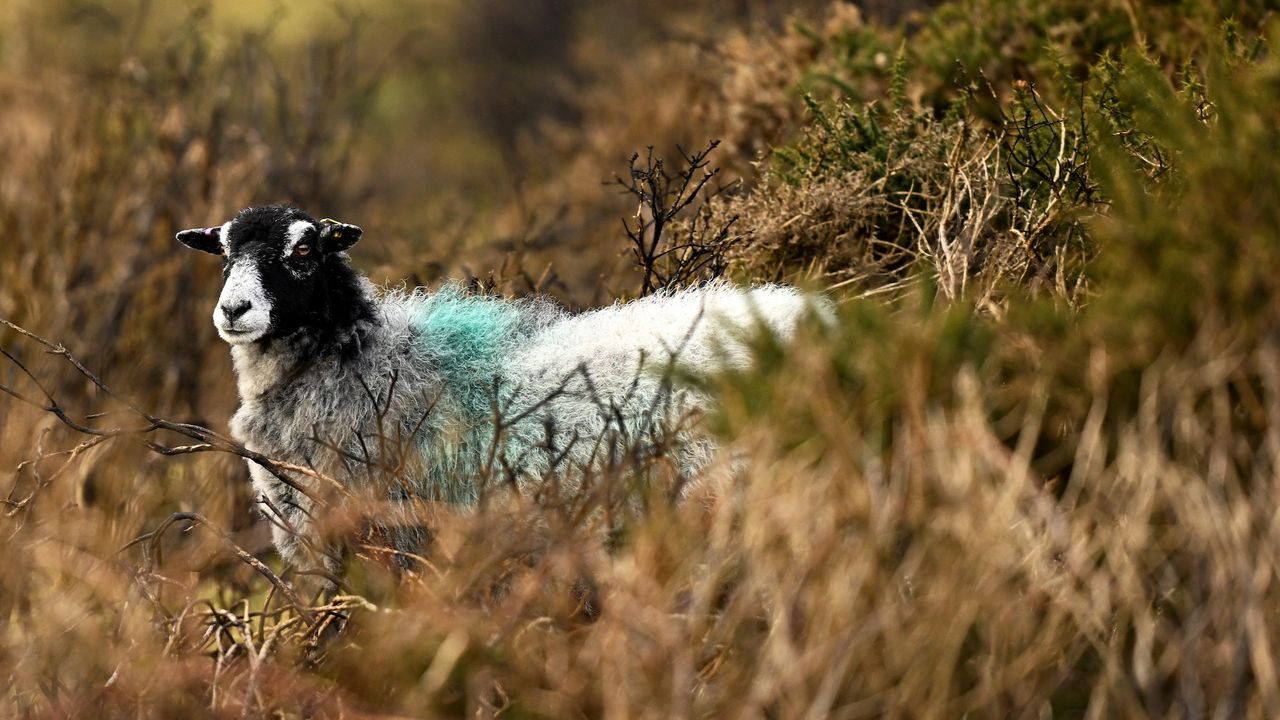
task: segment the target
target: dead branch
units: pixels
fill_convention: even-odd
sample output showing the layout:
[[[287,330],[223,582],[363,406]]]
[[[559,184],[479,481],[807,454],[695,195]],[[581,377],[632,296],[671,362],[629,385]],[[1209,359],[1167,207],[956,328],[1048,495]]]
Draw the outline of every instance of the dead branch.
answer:
[[[106,396],[123,405],[147,424],[136,427],[98,428],[75,420],[31,371],[8,349],[0,346],[0,352],[35,384],[44,398],[44,403],[29,397],[6,385],[0,384],[0,391],[23,403],[52,414],[68,427],[80,433],[107,440],[119,437],[132,438],[153,452],[166,456],[212,451],[229,453],[257,463],[286,485],[314,500],[321,500],[316,493],[285,473],[293,472],[324,482],[345,495],[347,491],[340,482],[313,469],[276,460],[246,447],[240,443],[211,429],[196,424],[175,422],[160,417],[119,395],[75,357],[64,345],[54,343],[1,317],[0,323],[43,347],[47,353],[62,358]],[[150,440],[149,436],[159,430],[169,431],[197,441],[196,445],[170,446]],[[86,421],[101,415],[86,415]]]
[[[683,165],[675,174],[668,173],[663,158],[655,158],[652,146],[648,147],[641,165],[639,152],[630,157],[628,179],[615,178],[615,182],[639,202],[634,224],[623,218],[624,230],[629,240],[631,253],[643,272],[639,296],[646,296],[656,291],[720,277],[727,267],[725,256],[732,240],[730,233],[738,218],[734,216],[722,223],[715,223],[706,203],[722,189],[709,190],[708,185],[719,173],[719,168],[710,168],[709,156],[720,144],[716,139],[704,149],[692,154],[677,146]],[[673,222],[698,201],[701,195],[702,201],[688,222],[678,230],[683,239],[672,240],[670,236]]]

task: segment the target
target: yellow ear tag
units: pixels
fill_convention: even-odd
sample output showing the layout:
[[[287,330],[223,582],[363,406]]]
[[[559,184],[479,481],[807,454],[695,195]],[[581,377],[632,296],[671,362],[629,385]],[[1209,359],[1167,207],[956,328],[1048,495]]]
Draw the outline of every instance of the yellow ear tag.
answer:
[[[338,221],[334,220],[330,218],[324,218],[320,220],[320,224],[327,225],[342,224]],[[333,231],[333,237],[338,238],[344,237],[341,231]]]

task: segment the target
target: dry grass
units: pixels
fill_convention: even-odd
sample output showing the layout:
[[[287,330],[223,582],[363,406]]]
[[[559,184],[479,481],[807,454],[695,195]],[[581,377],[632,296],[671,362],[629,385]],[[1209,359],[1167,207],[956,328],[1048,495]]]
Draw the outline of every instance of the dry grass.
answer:
[[[1003,715],[1191,715],[1211,711],[1267,717],[1277,706],[1267,678],[1276,641],[1274,565],[1275,422],[1249,451],[1229,441],[1239,433],[1227,399],[1240,373],[1260,380],[1259,408],[1269,419],[1280,412],[1280,356],[1274,348],[1241,354],[1208,332],[1185,358],[1146,370],[1136,418],[1113,418],[1105,392],[1093,396],[1069,472],[1052,480],[1037,469],[1037,440],[1046,434],[1044,397],[1023,412],[1011,435],[985,398],[991,379],[981,366],[957,372],[943,406],[912,378],[939,370],[925,353],[900,350],[894,359],[902,380],[893,413],[871,415],[848,388],[863,338],[851,333],[802,342],[804,347],[725,387],[726,418],[748,470],[676,507],[655,497],[647,514],[627,521],[622,542],[606,555],[592,526],[565,516],[561,498],[494,503],[474,515],[432,510],[437,540],[422,572],[395,582],[374,553],[358,553],[346,592],[319,606],[297,601],[234,565],[232,542],[213,521],[185,514],[158,543],[165,555],[107,540],[95,524],[132,526],[130,505],[96,521],[95,505],[71,511],[56,500],[68,479],[51,474],[33,503],[15,514],[4,584],[23,593],[6,597],[9,702],[17,713],[204,714],[598,715],[656,717],[769,713],[787,717]],[[321,643],[322,627],[335,611],[351,617],[340,638]],[[1088,359],[1093,373],[1103,376],[1109,357],[1100,348]],[[154,500],[155,491],[140,488],[131,505]],[[599,591],[583,596],[584,577]]]

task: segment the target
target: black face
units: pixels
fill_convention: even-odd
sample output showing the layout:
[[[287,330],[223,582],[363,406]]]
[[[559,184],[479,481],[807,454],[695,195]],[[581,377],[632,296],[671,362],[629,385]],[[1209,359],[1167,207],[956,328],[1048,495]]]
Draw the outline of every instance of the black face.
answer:
[[[224,281],[229,280],[233,267],[246,262],[256,267],[263,291],[270,302],[268,337],[285,335],[312,322],[321,300],[316,292],[325,259],[319,248],[319,224],[314,218],[296,209],[269,206],[245,209],[231,222],[225,243],[227,251],[223,269]]]
[[[370,310],[356,274],[350,267],[344,252],[360,238],[362,231],[354,225],[316,219],[299,209],[275,205],[245,209],[222,227],[193,229],[179,233],[176,239],[191,247],[224,256],[224,286],[213,318],[221,336],[230,343],[266,342],[306,331],[316,339],[341,335]]]

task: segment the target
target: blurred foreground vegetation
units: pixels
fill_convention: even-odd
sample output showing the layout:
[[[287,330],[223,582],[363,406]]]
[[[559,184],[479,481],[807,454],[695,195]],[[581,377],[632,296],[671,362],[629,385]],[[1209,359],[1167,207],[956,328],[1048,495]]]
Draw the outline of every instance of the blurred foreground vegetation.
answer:
[[[346,588],[327,608],[351,615],[346,630],[324,643],[314,628],[325,607],[297,607],[230,549],[233,544],[282,571],[250,509],[243,463],[227,453],[156,455],[129,434],[98,442],[15,397],[0,397],[0,461],[7,493],[0,535],[0,667],[6,716],[1030,717],[1277,717],[1280,709],[1280,85],[1276,18],[1266,3],[969,0],[936,4],[695,2],[661,10],[633,1],[452,2],[163,4],[14,1],[0,13],[0,317],[63,344],[119,396],[160,417],[222,428],[236,402],[229,361],[208,320],[219,273],[172,242],[175,229],[219,222],[246,205],[285,200],[365,227],[354,261],[378,281],[427,284],[462,275],[489,292],[543,292],[579,308],[639,294],[656,278],[680,285],[720,273],[740,282],[788,281],[826,292],[840,305],[834,328],[811,328],[788,350],[761,339],[759,367],[742,375],[702,378],[724,407],[706,422],[746,464],[676,506],[653,492],[606,550],[589,499],[507,498],[472,514],[435,508],[432,549],[422,573],[397,581],[372,547],[352,560]],[[0,330],[0,386],[96,428],[133,427],[136,417],[60,358],[12,330]],[[714,138],[708,189],[664,227],[665,256],[628,252],[656,161],[669,176]]]

